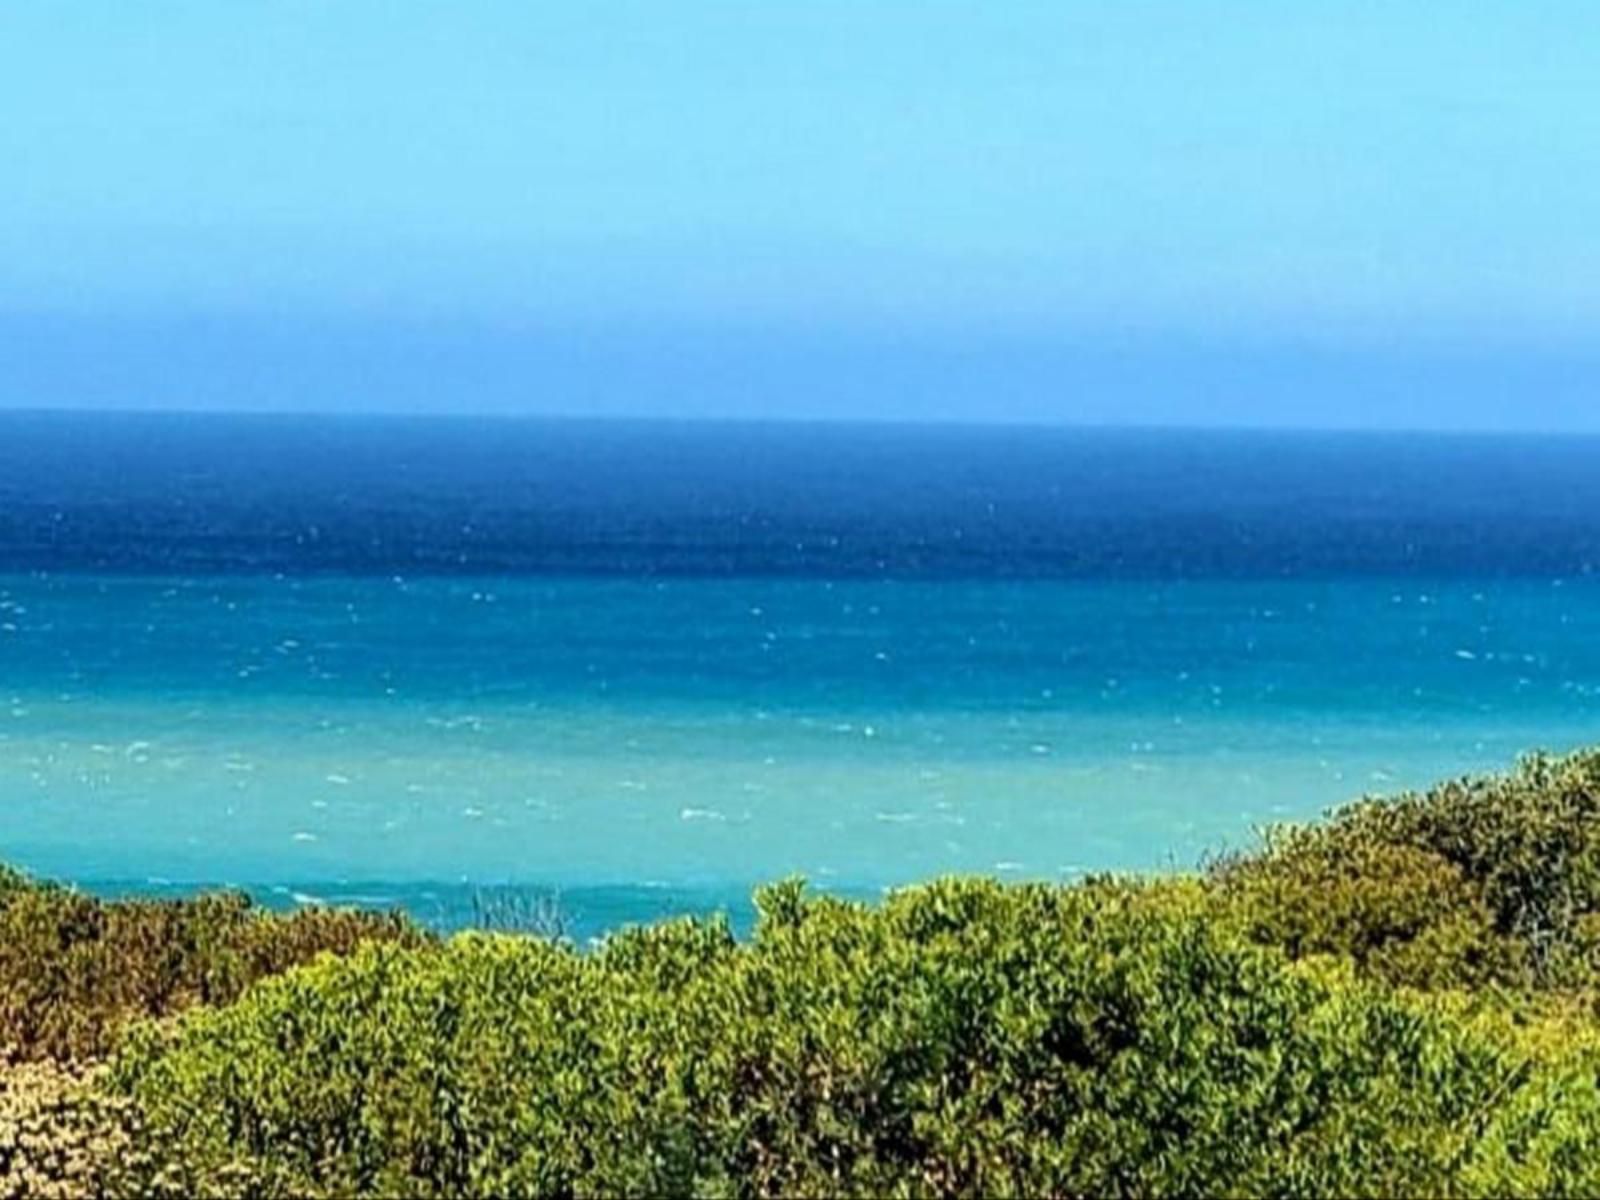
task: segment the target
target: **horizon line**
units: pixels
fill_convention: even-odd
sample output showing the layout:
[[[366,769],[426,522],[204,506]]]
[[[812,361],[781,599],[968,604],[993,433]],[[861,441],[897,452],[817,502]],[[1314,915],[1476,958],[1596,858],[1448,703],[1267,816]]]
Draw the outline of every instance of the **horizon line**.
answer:
[[[926,417],[777,414],[641,414],[620,412],[398,409],[376,408],[348,409],[280,407],[203,408],[174,406],[54,405],[0,405],[0,420],[16,417],[163,417],[407,421],[422,421],[685,426],[696,425],[927,429],[980,429],[1094,433],[1257,434],[1475,438],[1510,438],[1600,440],[1600,428],[1408,425],[1360,425],[1220,422],[1084,421],[949,415]]]

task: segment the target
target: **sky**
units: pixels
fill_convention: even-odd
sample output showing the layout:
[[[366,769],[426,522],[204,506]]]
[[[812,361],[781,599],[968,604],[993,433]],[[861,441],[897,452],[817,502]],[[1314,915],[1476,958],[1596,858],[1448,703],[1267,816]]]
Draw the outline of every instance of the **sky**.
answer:
[[[160,407],[1600,430],[1600,6],[1586,0],[1100,1],[714,0],[278,0],[5,0],[0,13],[0,407]]]

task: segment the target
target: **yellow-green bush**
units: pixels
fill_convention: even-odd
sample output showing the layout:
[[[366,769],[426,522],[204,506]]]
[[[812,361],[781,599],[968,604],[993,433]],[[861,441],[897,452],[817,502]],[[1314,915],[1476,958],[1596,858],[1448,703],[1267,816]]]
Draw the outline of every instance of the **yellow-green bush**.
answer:
[[[1591,987],[1600,979],[1600,751],[1560,758],[1532,756],[1510,774],[1449,782],[1426,792],[1368,800],[1337,810],[1321,823],[1275,830],[1260,853],[1223,862],[1210,873],[1222,901],[1261,938],[1293,953],[1345,953],[1391,982],[1430,987],[1472,987],[1492,982],[1514,987]]]
[[[1327,954],[1348,958],[1365,973],[1395,984],[1428,989],[1478,986],[1492,982],[1519,984],[1532,980],[1523,943],[1499,932],[1480,885],[1466,877],[1458,866],[1431,851],[1408,845],[1355,839],[1336,845],[1315,827],[1275,831],[1263,854],[1231,863],[1214,873],[1214,895],[1220,914],[1237,921],[1255,939],[1281,948],[1293,958]]]
[[[891,1195],[1431,1194],[1528,1180],[1568,1190],[1600,1184],[1587,1154],[1594,1075],[1523,1053],[1516,1038],[1355,981],[1320,978],[1216,919],[1197,885],[1041,887],[948,881],[900,893],[876,908],[805,896],[794,884],[765,890],[755,937],[737,944],[719,923],[678,922],[621,936],[591,956],[533,940],[469,934],[431,951],[376,944],[257,985],[235,1006],[191,1014],[174,1035],[146,1029],[115,1064],[115,1082],[196,1189],[215,1188],[223,1170],[265,1194],[500,1195],[622,1194]]]
[[[0,877],[0,1046],[29,1058],[88,1059],[107,1053],[120,1026],[130,1018],[166,1015],[194,1003],[222,1003],[237,997],[252,981],[307,961],[323,950],[346,951],[371,938],[416,942],[422,935],[399,916],[312,909],[285,916],[263,913],[241,895],[225,893],[181,901],[104,901],[59,887],[33,885],[14,873]]]

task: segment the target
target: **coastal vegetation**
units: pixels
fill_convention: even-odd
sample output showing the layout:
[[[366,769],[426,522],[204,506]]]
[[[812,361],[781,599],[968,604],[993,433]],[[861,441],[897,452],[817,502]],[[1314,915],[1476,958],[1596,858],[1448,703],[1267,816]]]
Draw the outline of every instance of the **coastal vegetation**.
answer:
[[[1511,773],[1348,806],[1317,823],[1268,831],[1257,850],[1221,858],[1188,875],[1051,885],[943,879],[864,905],[810,892],[799,880],[762,888],[754,933],[740,940],[722,919],[682,920],[618,932],[596,947],[494,930],[433,937],[396,916],[320,911],[271,916],[230,895],[183,902],[104,902],[7,874],[0,882],[0,1032],[12,1047],[0,1075],[0,1194],[283,1195],[1588,1195],[1600,1193],[1600,753],[1531,758]]]

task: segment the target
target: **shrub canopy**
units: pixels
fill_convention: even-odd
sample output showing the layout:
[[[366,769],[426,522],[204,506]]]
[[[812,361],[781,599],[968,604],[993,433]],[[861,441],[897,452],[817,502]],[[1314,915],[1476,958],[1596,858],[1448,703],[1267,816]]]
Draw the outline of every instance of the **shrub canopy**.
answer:
[[[1211,878],[1259,938],[1295,953],[1345,953],[1392,983],[1470,987],[1492,982],[1515,987],[1588,988],[1600,971],[1600,750],[1559,758],[1532,755],[1507,775],[1459,780],[1392,799],[1369,799],[1336,811],[1324,822],[1271,830],[1263,851],[1219,864]]]
[[[434,951],[374,945],[258,985],[236,1006],[194,1014],[171,1042],[149,1029],[120,1059],[116,1081],[197,1182],[232,1175],[267,1193],[422,1195],[935,1195],[1426,1194],[1507,1184],[1600,1186],[1600,1161],[1586,1155],[1596,1102],[1591,1060],[1540,1061],[1506,1027],[1402,999],[1341,972],[1300,968],[1215,916],[1205,890],[1191,883],[1140,886],[1101,881],[1074,888],[950,881],[908,890],[873,908],[807,895],[794,883],[764,890],[754,939],[740,945],[722,924],[682,921],[624,934],[590,956],[536,940],[467,934]]]
[[[347,951],[372,938],[417,943],[423,936],[400,916],[312,908],[285,916],[263,913],[241,894],[223,893],[182,901],[104,901],[56,886],[33,884],[15,872],[0,871],[0,1049],[25,1058],[90,1059],[107,1053],[121,1028],[130,1018],[166,1016],[192,1004],[216,1004],[233,1000],[253,981],[310,960],[323,950]]]

